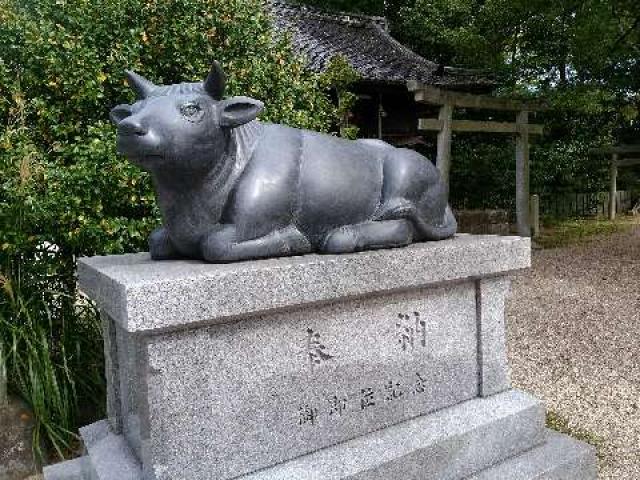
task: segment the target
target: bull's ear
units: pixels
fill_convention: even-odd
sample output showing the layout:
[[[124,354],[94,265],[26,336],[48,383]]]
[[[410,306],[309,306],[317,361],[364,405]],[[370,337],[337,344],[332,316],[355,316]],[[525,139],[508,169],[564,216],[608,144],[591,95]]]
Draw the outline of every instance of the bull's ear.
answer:
[[[255,119],[264,108],[264,104],[257,100],[248,97],[238,96],[224,100],[219,103],[220,123],[221,127],[233,128],[247,123]]]
[[[117,125],[124,119],[132,114],[131,105],[125,104],[120,104],[115,107],[111,110],[109,115],[112,122]]]
[[[223,98],[226,85],[226,77],[221,66],[217,61],[213,61],[209,74],[203,83],[204,89],[210,96],[216,100],[220,100]]]

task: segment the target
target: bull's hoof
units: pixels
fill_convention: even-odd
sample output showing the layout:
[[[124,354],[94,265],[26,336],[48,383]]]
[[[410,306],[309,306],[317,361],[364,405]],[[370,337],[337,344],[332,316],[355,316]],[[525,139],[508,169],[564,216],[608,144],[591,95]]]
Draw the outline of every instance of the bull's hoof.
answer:
[[[407,220],[399,220],[377,221],[345,226],[336,229],[328,234],[320,251],[327,253],[348,253],[371,249],[390,248],[408,245],[413,240],[413,228],[411,223]]]
[[[232,249],[235,238],[234,232],[222,230],[224,231],[217,232],[205,238],[201,245],[201,251],[203,259],[208,262],[221,263],[232,261]]]
[[[168,233],[164,227],[159,227],[152,232],[148,241],[151,258],[154,260],[167,260],[180,258],[180,254],[174,246],[169,238]]]
[[[335,230],[328,234],[321,249],[323,252],[332,254],[345,253],[350,253],[354,252],[358,249],[359,237],[357,229],[353,226],[346,226]]]

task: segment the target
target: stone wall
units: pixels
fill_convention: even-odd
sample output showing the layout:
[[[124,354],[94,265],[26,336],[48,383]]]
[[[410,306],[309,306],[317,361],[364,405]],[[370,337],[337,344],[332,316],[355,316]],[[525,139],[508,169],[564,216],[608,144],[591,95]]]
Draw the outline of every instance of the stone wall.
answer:
[[[510,234],[509,216],[507,210],[461,210],[455,212],[456,218],[458,222],[458,230],[460,233],[481,234],[508,235]]]

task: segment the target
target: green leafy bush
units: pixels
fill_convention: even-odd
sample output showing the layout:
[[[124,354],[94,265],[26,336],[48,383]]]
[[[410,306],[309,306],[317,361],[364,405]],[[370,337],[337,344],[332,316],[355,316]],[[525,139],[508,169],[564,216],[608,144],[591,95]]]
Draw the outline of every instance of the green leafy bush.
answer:
[[[76,296],[61,293],[57,290],[47,289],[46,272],[41,272],[46,275],[42,279],[41,290],[26,291],[19,282],[14,283],[6,278],[0,278],[4,295],[0,320],[4,353],[9,363],[13,390],[28,401],[34,413],[33,449],[41,461],[47,459],[47,452],[42,450],[43,446],[51,447],[59,457],[64,457],[75,448],[75,432],[81,408],[101,404],[104,397],[103,360],[100,345],[100,330],[96,310],[87,302],[78,302]],[[103,409],[93,407],[87,421]]]
[[[158,224],[158,214],[148,176],[115,154],[115,128],[108,123],[108,112],[115,104],[133,101],[133,94],[124,81],[124,68],[131,68],[159,83],[202,80],[214,58],[221,62],[229,76],[227,93],[250,95],[267,103],[262,119],[325,131],[335,122],[336,112],[319,77],[305,69],[304,62],[293,53],[287,38],[276,37],[260,0],[0,0],[0,226],[0,271],[4,288],[0,294],[0,338],[5,342],[11,387],[30,403],[41,427],[36,431],[63,456],[70,446],[83,404],[101,402],[101,343],[96,313],[77,298],[74,260],[79,256],[145,250],[147,234]]]
[[[334,93],[336,97],[336,110],[337,122],[340,134],[343,138],[356,139],[359,129],[356,125],[350,124],[350,117],[351,111],[357,101],[357,95],[350,91],[350,87],[360,79],[358,72],[349,64],[347,59],[341,55],[335,55],[330,61],[320,80],[325,89]]]
[[[515,192],[516,178],[515,141],[511,137],[482,134],[474,135],[467,134],[455,136],[452,153],[453,159],[451,177],[451,201],[455,208],[470,209],[501,208],[515,214]],[[530,188],[532,194],[591,193],[608,191],[608,161],[605,157],[589,155],[589,150],[603,143],[596,134],[596,127],[591,131],[573,132],[572,137],[563,132],[560,137],[554,136],[554,124],[540,120],[535,123],[546,123],[545,128],[548,133],[542,138],[533,138],[530,150]],[[621,189],[628,189],[632,185],[631,181],[625,182],[623,178],[619,179]]]

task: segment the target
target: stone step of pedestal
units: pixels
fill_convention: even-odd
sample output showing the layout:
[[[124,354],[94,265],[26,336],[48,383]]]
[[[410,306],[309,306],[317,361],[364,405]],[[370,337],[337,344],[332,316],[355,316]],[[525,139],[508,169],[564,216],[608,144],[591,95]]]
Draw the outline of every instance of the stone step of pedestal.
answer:
[[[89,456],[84,456],[82,457],[45,467],[44,472],[44,478],[47,480],[89,480],[88,471]]]
[[[548,439],[544,444],[525,453],[505,461],[498,465],[485,470],[467,479],[469,480],[594,480],[598,477],[595,459],[595,449],[588,445],[556,432],[548,431]]]
[[[544,426],[544,409],[541,403],[525,393],[512,390],[485,399],[479,398],[372,433],[295,459],[285,463],[240,477],[243,480],[385,480],[393,479],[418,480],[433,478],[440,480],[459,480],[542,444],[546,437]],[[123,436],[111,433],[107,422],[103,421],[82,429],[81,433],[87,449],[84,477],[77,477],[77,465],[71,465],[67,462],[45,469],[45,480],[139,480],[143,478],[141,468]]]
[[[443,480],[459,480],[542,444],[547,436],[544,427],[544,410],[540,402],[521,392],[512,390],[486,399],[476,399],[324,449],[274,467],[243,476],[241,480],[385,480],[393,479],[414,480],[434,479]]]
[[[142,476],[142,470],[141,466],[135,457],[125,437],[112,433],[108,421],[102,421],[80,429],[81,435],[90,460],[88,466],[89,480],[97,480],[110,479],[117,480],[140,480]]]
[[[121,435],[117,435],[112,432],[108,422],[104,420],[80,429],[81,436],[88,455],[73,460],[46,467],[44,471],[45,480],[143,480],[141,465],[134,456],[125,438]]]

